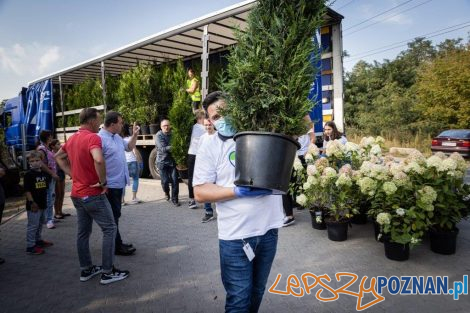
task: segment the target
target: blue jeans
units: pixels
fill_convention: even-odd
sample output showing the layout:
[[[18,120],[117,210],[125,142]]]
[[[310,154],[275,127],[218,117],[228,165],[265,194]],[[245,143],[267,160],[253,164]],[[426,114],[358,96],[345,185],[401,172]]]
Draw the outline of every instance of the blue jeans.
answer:
[[[103,233],[102,250],[102,265],[103,271],[107,273],[111,271],[114,263],[115,237],[117,228],[114,219],[111,207],[105,195],[101,194],[102,195],[92,196],[82,198],[72,197],[72,200],[77,212],[77,224],[78,228],[77,239],[77,248],[81,270],[87,269],[93,265],[89,247],[89,240],[92,230],[93,220],[99,225]]]
[[[27,232],[26,236],[27,244],[27,248],[34,247],[38,241],[42,240],[42,225],[45,219],[45,210],[38,209],[35,213],[31,210],[27,210]]]
[[[133,182],[132,187],[132,192],[136,192],[138,191],[139,181],[139,167],[137,162],[135,161],[131,162],[127,162],[129,174],[132,179]]]
[[[225,312],[258,312],[263,296],[270,271],[276,253],[278,237],[278,229],[271,229],[265,235],[247,238],[243,240],[249,244],[255,253],[255,257],[250,263],[243,249],[243,241],[241,240],[219,240],[221,272],[222,281],[227,294],[226,297]]]
[[[178,176],[176,168],[176,166],[159,163],[157,163],[160,172],[161,180],[162,187],[165,194],[170,194],[170,184],[172,185],[171,196],[172,201],[178,201],[179,187]]]
[[[211,203],[204,203],[204,208],[206,212],[206,214],[214,215],[213,214],[213,209],[211,205]]]
[[[45,214],[46,218],[46,222],[50,222],[53,221],[53,209],[55,201],[55,186],[56,182],[55,180],[51,178],[49,184],[49,186],[47,190],[47,204]]]

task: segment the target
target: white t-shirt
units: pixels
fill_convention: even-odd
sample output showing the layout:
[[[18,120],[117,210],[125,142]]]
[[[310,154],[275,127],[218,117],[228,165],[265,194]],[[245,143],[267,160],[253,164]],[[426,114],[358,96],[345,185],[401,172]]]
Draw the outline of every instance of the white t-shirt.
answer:
[[[206,132],[204,126],[200,124],[197,123],[193,125],[192,130],[190,144],[188,152],[188,154],[196,155],[197,153],[197,149],[199,145],[198,143],[201,136]]]
[[[137,162],[136,157],[133,151],[132,150],[128,152],[126,150],[125,152],[126,162],[128,163],[133,162]],[[128,143],[130,141],[130,137],[126,137],[125,139],[124,137],[124,141]]]
[[[240,198],[224,201],[216,202],[218,229],[218,238],[224,240],[230,240],[243,239],[255,236],[261,236],[271,229],[282,227],[284,214],[283,212],[282,199],[281,195],[272,195],[268,196],[264,196]],[[234,187],[235,173],[235,143],[233,139],[229,139],[224,142],[216,135],[206,137],[201,145],[197,154],[193,179],[193,186],[202,185],[206,183],[214,183],[219,186],[226,187]]]
[[[310,142],[310,138],[308,134],[307,134],[300,136],[298,139],[299,144],[301,145],[300,149],[297,150],[297,154],[298,156],[302,156],[306,154],[307,153]]]
[[[199,139],[197,149],[198,152],[203,142],[208,139],[208,138],[217,134],[217,132],[214,132],[212,135],[207,132],[205,132]]]

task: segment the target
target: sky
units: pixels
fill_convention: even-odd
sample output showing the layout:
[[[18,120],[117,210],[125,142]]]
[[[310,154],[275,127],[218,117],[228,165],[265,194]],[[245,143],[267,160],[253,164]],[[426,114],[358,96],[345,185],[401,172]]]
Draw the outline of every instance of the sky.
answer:
[[[240,2],[240,0],[204,0],[200,1],[178,0],[165,1],[159,0],[28,0],[0,0],[0,100],[16,96],[22,87],[35,79],[118,48],[176,25]],[[470,25],[470,0],[336,0],[329,6],[344,16],[343,25],[343,48],[351,56],[344,59],[344,69],[349,72],[360,59],[369,62],[395,58],[400,51],[406,49],[406,43],[416,37],[428,35],[435,44],[449,38],[463,38],[466,43],[469,39]]]

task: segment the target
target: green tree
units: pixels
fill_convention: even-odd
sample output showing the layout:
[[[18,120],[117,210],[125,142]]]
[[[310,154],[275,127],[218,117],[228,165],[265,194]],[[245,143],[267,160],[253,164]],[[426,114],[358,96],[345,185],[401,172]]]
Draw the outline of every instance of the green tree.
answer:
[[[447,128],[470,128],[470,45],[465,49],[458,49],[452,44],[446,53],[442,53],[433,62],[423,65],[420,70],[416,87],[418,100],[416,105],[416,109],[420,115],[420,126],[433,134]]]

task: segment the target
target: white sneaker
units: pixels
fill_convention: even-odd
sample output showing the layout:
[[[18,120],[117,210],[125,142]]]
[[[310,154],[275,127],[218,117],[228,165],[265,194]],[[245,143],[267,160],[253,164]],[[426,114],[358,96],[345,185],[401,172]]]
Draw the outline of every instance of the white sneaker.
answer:
[[[128,203],[131,204],[137,204],[142,202],[140,199],[136,198],[132,200]]]
[[[52,229],[56,228],[54,222],[50,221],[48,222],[47,223],[47,227],[48,229]]]

